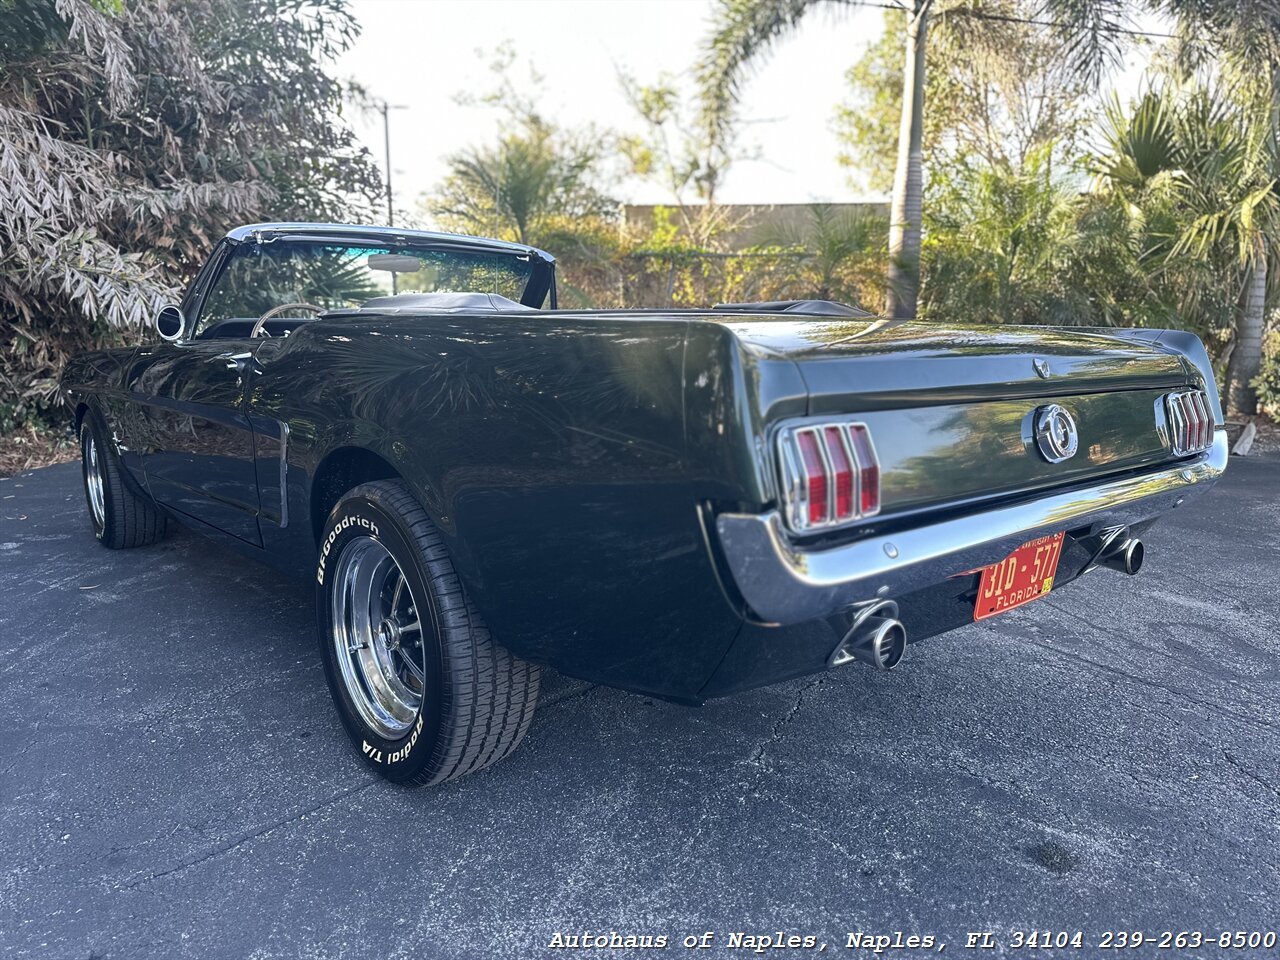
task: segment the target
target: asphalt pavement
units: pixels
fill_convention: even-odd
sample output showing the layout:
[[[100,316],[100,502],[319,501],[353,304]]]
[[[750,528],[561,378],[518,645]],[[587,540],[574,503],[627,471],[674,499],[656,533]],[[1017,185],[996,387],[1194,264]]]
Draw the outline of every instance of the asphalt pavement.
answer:
[[[706,956],[758,954],[728,947],[732,934],[813,936],[814,944],[767,954],[871,956],[847,946],[850,934],[934,936],[952,955],[1097,956],[1106,931],[1280,931],[1280,459],[1237,458],[1214,494],[1177,510],[1147,537],[1147,565],[1136,579],[1102,570],[1025,608],[914,646],[898,671],[883,676],[856,666],[690,709],[552,676],[526,742],[506,763],[438,790],[408,790],[378,781],[355,756],[330,705],[314,640],[311,590],[186,532],[156,547],[111,553],[91,537],[76,464],[0,480],[0,958],[421,957],[531,958],[579,953],[550,948],[558,936],[666,936],[667,951],[585,950],[590,956],[684,954],[683,938],[713,932]],[[1032,952],[1011,948],[1019,931],[1082,931],[1084,948]],[[995,949],[964,950],[968,933],[991,933]],[[1280,956],[1250,949],[1186,955]],[[888,948],[879,956],[919,957],[921,950]]]

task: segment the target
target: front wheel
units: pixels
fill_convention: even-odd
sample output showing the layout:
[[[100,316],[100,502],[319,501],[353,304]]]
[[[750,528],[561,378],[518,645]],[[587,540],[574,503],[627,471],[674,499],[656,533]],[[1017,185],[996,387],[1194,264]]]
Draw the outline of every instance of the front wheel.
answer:
[[[331,693],[348,734],[368,764],[391,781],[417,785],[438,784],[484,768],[504,758],[517,746],[530,725],[539,692],[539,667],[516,658],[496,644],[466,597],[438,531],[402,481],[380,481],[355,487],[333,508],[323,533],[317,569],[317,614],[320,648]]]
[[[89,516],[95,536],[108,548],[119,549],[152,544],[164,538],[168,530],[168,518],[148,496],[134,489],[125,475],[124,469],[102,423],[93,412],[85,414],[80,429],[80,441],[82,457],[82,473]]]

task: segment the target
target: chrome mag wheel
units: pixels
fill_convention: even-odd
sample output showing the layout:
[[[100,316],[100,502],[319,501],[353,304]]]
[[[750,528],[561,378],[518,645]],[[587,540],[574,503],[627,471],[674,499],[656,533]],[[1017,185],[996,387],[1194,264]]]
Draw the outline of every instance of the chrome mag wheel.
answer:
[[[381,542],[369,536],[357,536],[344,546],[336,562],[332,593],[333,648],[346,690],[362,719],[379,735],[391,741],[405,735],[417,720],[425,692],[425,643],[417,605],[398,562]]]
[[[105,512],[104,485],[101,460],[93,430],[86,425],[83,429],[83,450],[85,481],[93,524],[96,531],[101,532],[105,526]]]

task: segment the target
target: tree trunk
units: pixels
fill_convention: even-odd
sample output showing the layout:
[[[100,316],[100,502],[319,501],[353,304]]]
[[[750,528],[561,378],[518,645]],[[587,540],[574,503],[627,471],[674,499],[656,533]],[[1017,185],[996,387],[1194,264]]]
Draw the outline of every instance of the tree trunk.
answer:
[[[1252,264],[1236,332],[1235,345],[1227,369],[1228,407],[1240,413],[1251,415],[1257,413],[1257,394],[1251,382],[1258,376],[1261,364],[1263,331],[1265,322],[1265,298],[1267,274],[1267,249],[1265,239],[1259,242],[1259,249]]]
[[[889,243],[888,289],[885,312],[894,318],[914,318],[916,314],[920,269],[922,193],[922,130],[924,103],[925,61],[928,10],[931,0],[916,0],[907,31],[904,71],[903,97],[897,157],[891,206],[891,221]]]

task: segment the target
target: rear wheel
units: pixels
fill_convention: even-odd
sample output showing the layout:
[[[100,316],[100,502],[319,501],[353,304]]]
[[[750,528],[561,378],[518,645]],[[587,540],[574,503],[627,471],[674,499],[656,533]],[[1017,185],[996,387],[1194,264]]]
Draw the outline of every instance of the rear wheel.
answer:
[[[79,432],[82,455],[82,472],[89,515],[95,536],[107,547],[117,549],[153,544],[163,538],[168,532],[168,519],[150,498],[133,488],[126,478],[117,453],[109,441],[100,420],[90,412],[84,418]]]
[[[493,642],[484,623],[465,596],[440,534],[402,481],[381,481],[358,486],[343,497],[330,515],[323,534],[317,572],[317,614],[321,651],[331,692],[347,732],[368,764],[391,781],[419,785],[440,783],[481,769],[504,758],[517,746],[530,725],[539,692],[539,667],[516,658]]]

